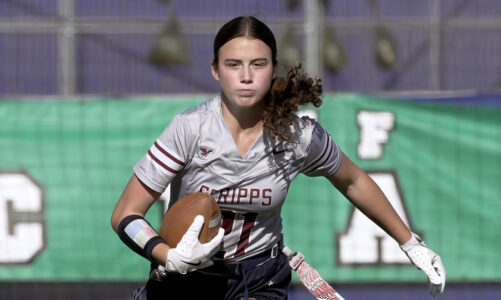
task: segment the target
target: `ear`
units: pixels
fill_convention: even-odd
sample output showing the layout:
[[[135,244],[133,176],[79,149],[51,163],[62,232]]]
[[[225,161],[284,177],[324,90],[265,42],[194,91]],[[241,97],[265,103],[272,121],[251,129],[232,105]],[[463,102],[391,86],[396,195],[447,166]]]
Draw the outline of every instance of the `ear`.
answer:
[[[277,64],[274,64],[273,67],[273,72],[272,79],[276,79],[277,75]]]
[[[213,77],[215,80],[219,81],[219,77],[217,64],[215,60],[212,60],[211,65],[211,73]]]

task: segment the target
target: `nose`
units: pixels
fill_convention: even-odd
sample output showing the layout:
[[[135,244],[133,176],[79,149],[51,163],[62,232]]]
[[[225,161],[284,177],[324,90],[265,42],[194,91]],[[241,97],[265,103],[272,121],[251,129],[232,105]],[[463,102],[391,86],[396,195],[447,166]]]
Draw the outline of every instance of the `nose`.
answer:
[[[241,83],[252,83],[253,79],[253,76],[252,71],[250,67],[243,67],[241,70]]]

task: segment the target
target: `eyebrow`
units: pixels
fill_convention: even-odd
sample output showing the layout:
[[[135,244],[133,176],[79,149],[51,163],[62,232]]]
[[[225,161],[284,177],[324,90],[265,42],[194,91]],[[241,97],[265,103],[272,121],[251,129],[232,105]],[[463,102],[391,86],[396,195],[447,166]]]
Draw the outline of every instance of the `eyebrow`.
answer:
[[[264,61],[264,62],[268,62],[268,59],[266,58],[255,58],[257,59],[252,59],[251,62],[252,63]],[[225,59],[224,61],[225,63],[230,62],[240,62],[238,63],[242,62],[242,60],[229,58],[230,59]]]

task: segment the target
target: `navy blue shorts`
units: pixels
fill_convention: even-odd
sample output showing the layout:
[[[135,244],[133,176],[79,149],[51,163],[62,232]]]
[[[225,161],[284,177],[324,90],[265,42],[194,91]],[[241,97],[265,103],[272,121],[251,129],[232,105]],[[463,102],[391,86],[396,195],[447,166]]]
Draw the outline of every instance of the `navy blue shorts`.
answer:
[[[193,271],[184,275],[180,274],[168,274],[164,281],[159,281],[151,279],[147,282],[145,290],[148,300],[161,299],[204,299],[239,300],[244,299],[244,294],[247,287],[248,299],[287,299],[287,295],[291,278],[291,271],[289,266],[287,257],[280,251],[275,258],[270,258],[256,266],[250,266],[245,272],[245,276],[240,268],[235,268],[234,273],[228,272],[218,272],[218,275],[210,273],[214,270],[218,270],[216,266],[206,269],[210,272]]]

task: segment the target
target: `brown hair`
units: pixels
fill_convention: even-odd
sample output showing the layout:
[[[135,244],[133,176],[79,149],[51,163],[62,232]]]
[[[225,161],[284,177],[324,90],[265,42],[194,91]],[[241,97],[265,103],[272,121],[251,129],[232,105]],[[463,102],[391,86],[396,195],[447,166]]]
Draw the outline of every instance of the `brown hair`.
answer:
[[[287,127],[294,125],[295,121],[293,114],[299,110],[299,106],[311,103],[318,108],[322,103],[321,97],[322,93],[322,85],[320,79],[312,79],[300,71],[301,65],[299,64],[288,71],[286,78],[278,77],[273,81],[263,114],[264,130],[270,137],[274,137],[278,136],[286,141],[291,141],[291,136],[287,135]]]
[[[264,130],[267,135],[272,138],[279,137],[286,141],[291,141],[292,137],[287,134],[287,128],[295,123],[294,113],[299,110],[299,106],[311,103],[318,108],[322,103],[321,96],[323,91],[320,79],[312,79],[302,72],[300,72],[301,64],[290,69],[285,78],[278,77],[273,80],[271,87],[266,100],[266,106],[263,115]],[[275,37],[269,27],[256,18],[251,16],[245,17],[241,16],[233,19],[222,26],[215,37],[213,50],[214,52],[214,63],[218,63],[218,51],[224,44],[230,40],[238,37],[249,36],[260,40],[270,47],[272,54],[272,61],[275,66],[277,65],[277,49]]]
[[[231,20],[222,26],[218,32],[214,40],[213,50],[214,52],[214,62],[218,63],[218,51],[224,44],[233,39],[239,37],[244,37],[249,36],[260,40],[270,47],[272,54],[272,61],[275,66],[277,62],[276,58],[277,54],[277,49],[275,37],[269,27],[256,18],[251,16],[245,17],[241,16]]]

